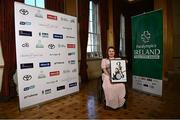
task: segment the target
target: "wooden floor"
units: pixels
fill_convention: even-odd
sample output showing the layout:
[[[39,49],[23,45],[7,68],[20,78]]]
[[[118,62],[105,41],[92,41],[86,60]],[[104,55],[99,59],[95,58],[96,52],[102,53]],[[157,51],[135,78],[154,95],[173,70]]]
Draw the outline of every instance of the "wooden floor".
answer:
[[[163,85],[163,96],[159,97],[150,95],[131,89],[131,87],[128,88],[128,97],[127,104],[128,104],[126,109],[122,108],[115,110],[109,109],[105,109],[104,104],[100,104],[97,99],[97,81],[93,80],[85,84],[82,84],[78,93],[71,95],[66,96],[57,100],[49,102],[45,104],[33,107],[34,108],[24,110],[20,112],[18,108],[18,97],[12,99],[7,102],[0,102],[0,118],[3,119],[60,119],[104,119],[102,118],[111,119],[118,119],[122,118],[126,119],[137,118],[135,119],[142,118],[146,119],[153,118],[164,118],[169,119],[176,118],[180,118],[180,75],[174,75],[169,78],[169,81],[165,81]]]

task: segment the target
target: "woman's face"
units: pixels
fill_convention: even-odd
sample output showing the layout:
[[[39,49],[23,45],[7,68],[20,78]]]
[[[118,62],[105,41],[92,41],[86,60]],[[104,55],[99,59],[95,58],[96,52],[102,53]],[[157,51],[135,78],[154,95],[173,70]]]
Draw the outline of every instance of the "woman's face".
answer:
[[[109,58],[114,58],[115,56],[115,50],[111,48],[108,50],[108,54]]]

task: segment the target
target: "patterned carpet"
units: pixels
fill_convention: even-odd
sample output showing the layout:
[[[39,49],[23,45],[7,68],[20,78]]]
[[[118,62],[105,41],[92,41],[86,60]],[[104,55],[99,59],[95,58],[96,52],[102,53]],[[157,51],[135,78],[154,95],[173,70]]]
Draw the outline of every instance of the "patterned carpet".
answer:
[[[99,103],[97,99],[97,80],[92,80],[86,84],[82,84],[79,92],[72,95],[69,95],[49,102],[41,105],[34,106],[33,108],[27,109],[23,111],[19,111],[18,106],[18,97],[12,98],[11,100],[4,102],[0,102],[0,118],[3,119],[73,119],[112,119],[132,119],[130,118],[139,119],[141,118],[146,119],[152,119],[156,118],[157,119],[162,118],[167,119],[180,118],[180,95],[179,97],[180,89],[180,75],[175,75],[171,77],[170,76],[169,81],[165,81],[163,85],[163,96],[161,97],[149,95],[132,89],[131,87],[128,87],[128,91],[127,108],[122,108],[115,110],[110,109],[105,107],[103,103]]]

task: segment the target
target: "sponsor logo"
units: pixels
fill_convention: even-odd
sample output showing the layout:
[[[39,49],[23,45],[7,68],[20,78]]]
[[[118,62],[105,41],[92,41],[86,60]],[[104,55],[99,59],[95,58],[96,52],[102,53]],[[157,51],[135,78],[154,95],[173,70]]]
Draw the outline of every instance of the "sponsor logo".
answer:
[[[155,87],[153,85],[149,85],[149,87],[153,89]]]
[[[55,62],[54,65],[64,64],[64,62]]]
[[[137,85],[142,85],[142,83],[141,82],[137,82]]]
[[[60,75],[60,71],[51,71],[53,72],[49,72],[49,76],[56,76]]]
[[[70,22],[71,23],[75,23],[75,19],[71,19]]]
[[[51,63],[49,62],[41,62],[40,64],[39,62],[39,67],[50,67],[51,65]]]
[[[66,38],[74,38],[76,37],[70,36],[66,36]]]
[[[143,86],[148,87],[148,84],[143,84]]]
[[[24,44],[23,42],[22,47],[29,47],[29,43],[27,42],[25,43]]]
[[[32,36],[32,32],[30,31],[19,30],[19,35],[24,36]]]
[[[58,28],[58,26],[49,24],[48,22],[47,24],[45,23],[46,24],[41,23],[38,25],[43,27],[50,28]]]
[[[26,96],[24,96],[24,99],[36,96],[38,95],[36,92],[35,94],[31,94]]]
[[[156,83],[152,83],[152,85],[156,85]]]
[[[22,57],[26,57],[30,58],[41,57],[44,55],[42,54],[28,53],[30,54],[23,54],[19,56]]]
[[[43,15],[39,9],[35,15],[35,17],[42,18],[43,18]]]
[[[66,46],[62,44],[58,44],[58,48],[65,48]]]
[[[71,71],[73,72],[77,72],[77,69],[76,68]]]
[[[43,90],[42,93],[43,94],[50,94],[51,93],[51,89],[45,89],[47,90]]]
[[[46,82],[46,84],[53,84],[59,81],[57,80],[52,81]]]
[[[24,81],[28,81],[32,79],[32,76],[30,75],[24,75],[23,78]]]
[[[28,15],[29,14],[28,10],[24,9],[20,9],[19,12],[23,15]]]
[[[20,64],[20,68],[22,69],[33,68],[33,63],[23,63],[25,64]]]
[[[67,18],[61,17],[61,21],[63,21],[68,22],[69,20]]]
[[[20,21],[20,25],[31,25],[31,22],[28,22]]]
[[[69,55],[67,56],[75,55],[75,52],[71,52],[67,54]]]
[[[38,79],[41,79],[46,78],[46,75],[42,73],[44,72],[42,71],[41,70],[39,76],[38,74]]]
[[[60,53],[51,53],[48,55],[53,56],[60,56]]]
[[[47,19],[57,20],[57,16],[53,15],[47,14]]]
[[[32,86],[26,87],[25,86],[24,91],[27,91],[31,89],[35,88],[35,85],[30,85]]]
[[[49,34],[44,32],[39,32],[39,36],[44,38],[48,38],[49,36]]]
[[[63,35],[61,34],[53,34],[53,38],[59,39],[63,39]]]
[[[48,47],[50,49],[54,49],[55,47],[55,45],[53,44],[49,44]]]
[[[75,48],[75,44],[67,44],[67,48]]]
[[[72,30],[72,28],[68,27],[63,27],[63,29],[68,30]]]
[[[151,35],[148,30],[146,31],[144,31],[141,35],[141,39],[144,43],[148,43],[150,41]]]
[[[147,77],[147,81],[152,81],[152,79],[148,78]]]
[[[74,82],[69,84],[69,88],[72,87],[77,86],[77,82]]]
[[[69,60],[68,63],[71,64],[75,64],[75,60]]]
[[[65,85],[61,86],[59,86],[57,87],[57,91],[59,91],[65,89]]]
[[[38,43],[36,44],[36,48],[44,48],[44,46],[41,41],[42,40],[38,40]]]
[[[71,77],[61,80],[63,82],[68,82],[73,81],[77,79],[77,77]]]
[[[63,72],[64,74],[69,73],[70,73],[70,70],[63,70]]]

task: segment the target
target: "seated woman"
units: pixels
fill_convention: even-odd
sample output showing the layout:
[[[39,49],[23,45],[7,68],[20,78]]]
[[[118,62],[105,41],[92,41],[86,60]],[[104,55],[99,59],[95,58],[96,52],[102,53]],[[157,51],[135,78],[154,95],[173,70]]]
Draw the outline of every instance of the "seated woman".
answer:
[[[115,59],[115,48],[113,47],[109,47],[107,50],[107,58],[103,59],[102,59],[101,63],[101,67],[103,71],[102,76],[103,83],[102,86],[104,91],[106,102],[106,106],[110,107],[114,109],[116,109],[123,106],[125,102],[125,97],[124,99],[126,92],[124,83],[116,83],[112,84],[110,78],[110,59]]]

